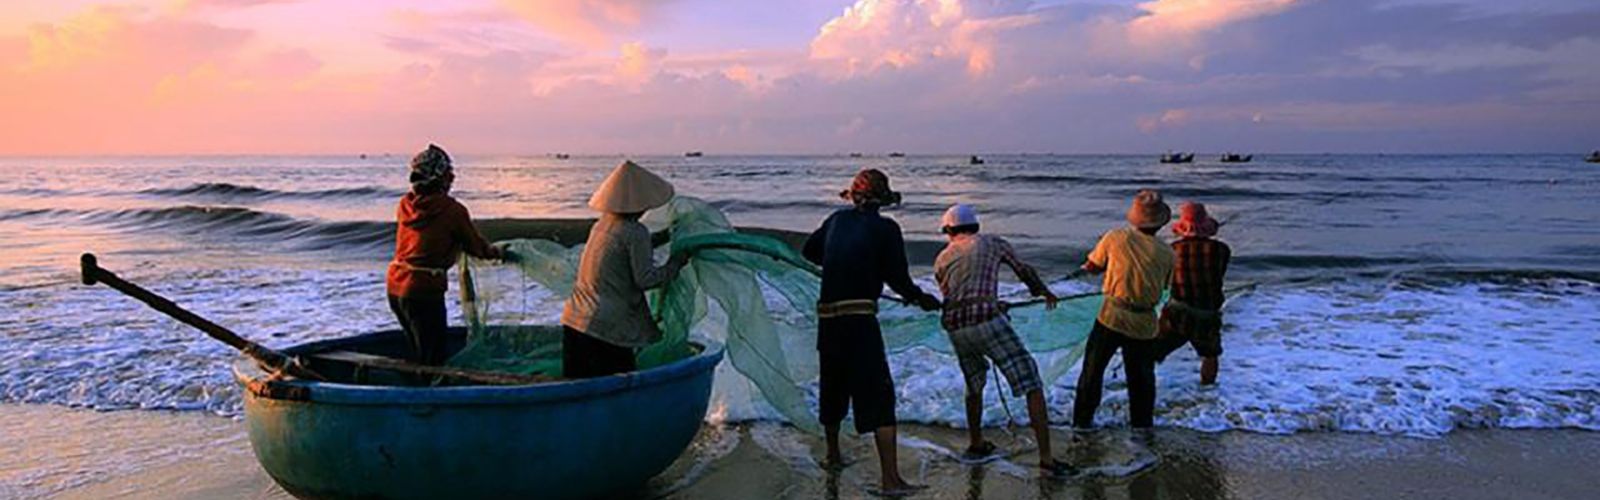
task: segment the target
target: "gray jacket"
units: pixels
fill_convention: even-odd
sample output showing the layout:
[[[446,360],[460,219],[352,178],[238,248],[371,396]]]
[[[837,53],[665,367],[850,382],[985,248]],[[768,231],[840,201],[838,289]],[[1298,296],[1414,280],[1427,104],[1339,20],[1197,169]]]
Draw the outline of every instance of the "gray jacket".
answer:
[[[675,266],[655,266],[652,259],[651,236],[644,224],[606,212],[591,229],[581,260],[571,296],[565,304],[561,320],[562,325],[615,345],[626,347],[642,347],[659,340],[662,334],[654,322],[643,291],[663,285],[674,277],[679,269]]]

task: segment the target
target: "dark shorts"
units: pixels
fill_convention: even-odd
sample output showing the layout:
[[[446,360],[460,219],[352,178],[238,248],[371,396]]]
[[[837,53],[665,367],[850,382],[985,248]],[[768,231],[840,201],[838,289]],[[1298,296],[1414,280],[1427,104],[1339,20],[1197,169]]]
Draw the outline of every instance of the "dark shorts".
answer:
[[[853,409],[857,433],[870,433],[880,427],[896,425],[895,394],[879,324],[875,316],[858,315],[818,320],[818,344],[820,376],[819,419],[826,426],[837,426],[843,421],[848,411]]]
[[[1157,341],[1156,360],[1161,362],[1171,353],[1186,344],[1192,345],[1200,357],[1219,357],[1222,353],[1221,331],[1223,322],[1221,313],[1209,314],[1196,314],[1185,308],[1170,305],[1162,310],[1159,323],[1160,331]]]
[[[562,343],[563,376],[567,378],[591,378],[636,371],[636,356],[633,348],[614,345],[564,325]]]
[[[402,297],[390,295],[388,299],[390,306],[406,336],[411,349],[411,361],[427,365],[436,366],[443,365],[448,359],[446,340],[447,328],[445,302],[443,295],[432,297]]]

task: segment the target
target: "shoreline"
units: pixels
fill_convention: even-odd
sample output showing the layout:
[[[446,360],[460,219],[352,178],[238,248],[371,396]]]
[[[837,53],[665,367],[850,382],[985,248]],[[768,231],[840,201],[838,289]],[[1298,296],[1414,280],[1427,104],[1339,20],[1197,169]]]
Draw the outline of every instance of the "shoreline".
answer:
[[[1062,455],[1094,476],[1060,480],[1040,480],[1032,466],[1035,459],[1024,428],[988,429],[985,436],[1011,452],[1007,459],[971,467],[954,459],[964,445],[964,430],[938,426],[902,425],[900,450],[902,471],[910,480],[931,486],[928,491],[911,498],[1288,498],[1298,496],[1318,498],[1588,498],[1600,482],[1584,465],[1600,461],[1600,432],[1570,429],[1464,430],[1433,438],[1337,433],[1270,435],[1234,431],[1212,434],[1182,429],[1158,429],[1147,441],[1122,429],[1100,430],[1067,447],[1072,432],[1060,427],[1053,431]],[[34,405],[0,404],[0,423],[8,438],[0,442],[0,496],[11,498],[290,498],[256,465],[240,420],[197,413],[137,410],[106,412]],[[771,422],[704,426],[692,445],[669,469],[636,492],[633,498],[865,498],[878,476],[870,438],[845,437],[845,454],[854,464],[836,476],[825,473],[815,464],[823,449],[819,438]]]

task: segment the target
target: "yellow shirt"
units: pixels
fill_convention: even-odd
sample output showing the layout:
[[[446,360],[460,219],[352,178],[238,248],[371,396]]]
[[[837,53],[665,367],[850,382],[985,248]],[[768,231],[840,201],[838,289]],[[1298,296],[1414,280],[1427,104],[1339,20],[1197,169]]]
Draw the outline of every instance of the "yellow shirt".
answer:
[[[1102,288],[1106,299],[1097,317],[1098,322],[1133,339],[1154,339],[1158,333],[1155,309],[1170,281],[1174,263],[1174,254],[1167,244],[1130,226],[1109,231],[1103,236],[1088,257],[1088,262],[1105,270]]]

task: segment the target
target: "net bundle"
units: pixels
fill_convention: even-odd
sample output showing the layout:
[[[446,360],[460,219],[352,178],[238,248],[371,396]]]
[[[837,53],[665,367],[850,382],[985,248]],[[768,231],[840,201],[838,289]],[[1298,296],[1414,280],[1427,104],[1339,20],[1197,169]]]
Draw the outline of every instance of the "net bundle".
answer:
[[[717,208],[695,198],[681,197],[646,215],[644,222],[653,229],[668,231],[672,253],[687,252],[693,257],[674,280],[646,295],[664,338],[638,353],[638,365],[643,370],[692,356],[691,340],[721,343],[734,370],[757,389],[762,400],[793,425],[812,430],[816,425],[812,407],[818,372],[815,311],[820,285],[818,269],[789,245],[772,237],[738,232]],[[583,246],[566,247],[549,240],[525,239],[507,242],[508,263],[471,260],[462,298],[470,332],[467,347],[451,360],[452,366],[527,374],[561,375],[559,331],[549,326],[558,324],[560,305],[570,292]],[[1026,347],[1041,359],[1041,374],[1048,386],[1064,375],[1081,355],[1083,344],[1101,303],[1098,295],[1065,300],[1053,312],[1037,306],[1010,310],[1011,323]],[[952,347],[940,323],[939,315],[885,300],[879,316],[886,346],[891,353],[920,348],[950,354]]]

